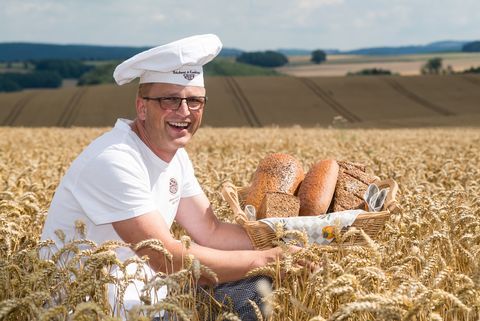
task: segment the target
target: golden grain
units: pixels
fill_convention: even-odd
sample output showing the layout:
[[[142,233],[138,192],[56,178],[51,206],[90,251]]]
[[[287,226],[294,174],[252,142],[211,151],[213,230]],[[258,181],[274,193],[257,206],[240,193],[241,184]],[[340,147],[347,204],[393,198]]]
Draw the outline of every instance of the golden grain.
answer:
[[[237,186],[247,186],[258,163],[267,153],[278,152],[290,153],[301,160],[305,168],[321,159],[330,158],[366,163],[380,178],[395,178],[400,186],[399,200],[404,211],[392,216],[377,239],[373,240],[362,235],[362,231],[351,229],[339,236],[336,246],[309,245],[297,254],[287,254],[285,261],[252,271],[250,275],[267,275],[273,279],[275,287],[264,291],[265,321],[280,320],[417,320],[479,320],[480,306],[480,129],[353,130],[284,128],[257,129],[201,129],[187,148],[194,164],[197,176],[220,220],[234,222],[232,212],[218,193],[224,180],[229,180]],[[149,279],[140,266],[133,274],[125,274],[127,265],[147,262],[148,258],[133,258],[123,262],[117,261],[114,251],[123,247],[135,249],[145,247],[159,251],[168,259],[170,255],[158,240],[150,240],[134,246],[115,241],[98,244],[85,239],[71,241],[58,232],[60,244],[38,240],[48,207],[58,182],[73,159],[91,140],[107,129],[0,128],[0,297],[0,320],[66,320],[74,315],[77,320],[113,320],[122,308],[120,301],[113,311],[104,300],[105,284],[117,284],[119,302],[127,284],[135,279],[147,281],[147,288],[168,287],[169,297],[163,303],[144,295],[145,302],[129,315],[129,321],[150,320],[163,309],[183,320],[204,320],[209,309],[219,309],[219,318],[236,320],[236,316],[210,297],[196,295],[195,284],[199,273],[216,281],[215,273],[192,257],[185,256],[183,270],[167,275],[160,273]],[[298,244],[306,244],[305,235],[300,232],[286,232],[279,225],[277,232],[279,238],[288,236]],[[187,249],[192,241],[179,226],[174,224],[173,233]],[[319,263],[313,274],[297,265],[303,260]],[[346,239],[361,235],[365,241],[363,246],[349,246]],[[107,270],[115,266],[125,273],[121,279],[110,276]],[[40,249],[51,251],[50,260],[40,260],[37,255]],[[77,222],[77,236],[85,235],[84,224]]]

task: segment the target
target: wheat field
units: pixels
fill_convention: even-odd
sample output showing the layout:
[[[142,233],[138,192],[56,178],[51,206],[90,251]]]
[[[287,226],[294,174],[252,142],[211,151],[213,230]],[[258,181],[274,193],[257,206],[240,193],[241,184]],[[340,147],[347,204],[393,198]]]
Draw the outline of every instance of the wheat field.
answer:
[[[267,320],[479,320],[480,311],[480,128],[366,130],[362,129],[305,129],[300,127],[282,128],[269,127],[260,129],[232,128],[217,129],[202,128],[187,148],[195,167],[197,176],[221,220],[233,221],[232,212],[220,196],[221,184],[228,180],[239,186],[247,186],[258,163],[268,153],[279,152],[288,153],[298,158],[307,170],[312,163],[325,158],[354,161],[366,164],[381,178],[393,178],[399,183],[400,191],[397,198],[402,208],[401,213],[392,215],[378,239],[372,240],[365,236],[365,246],[342,246],[342,240],[349,235],[339,236],[337,245],[321,247],[307,244],[301,252],[293,255],[287,254],[285,260],[250,273],[270,275],[274,280],[274,289],[263,289]],[[143,257],[120,263],[116,257],[115,248],[131,245],[114,242],[99,245],[85,239],[66,244],[49,262],[38,259],[38,250],[51,246],[51,242],[39,242],[39,237],[52,195],[60,179],[72,160],[92,140],[108,128],[0,128],[0,270],[0,320],[119,320],[105,302],[105,284],[114,283],[125,285],[130,279],[143,277],[140,272],[122,279],[114,279],[107,270],[115,264],[122,269]],[[158,274],[147,283],[150,288],[168,285],[169,297],[161,302],[145,302],[129,314],[128,320],[150,320],[158,310],[169,310],[181,320],[206,320],[207,312],[213,309],[219,311],[217,320],[239,320],[228,307],[198,296],[193,289],[201,273],[212,273],[192,257],[186,257],[183,270],[171,275]],[[318,264],[313,272],[298,265],[299,260],[306,258]],[[164,252],[161,243],[151,240],[136,246],[148,246]],[[173,231],[187,247],[190,241],[176,225]],[[83,226],[79,221],[78,229],[81,234]],[[347,234],[362,233],[351,229]]]

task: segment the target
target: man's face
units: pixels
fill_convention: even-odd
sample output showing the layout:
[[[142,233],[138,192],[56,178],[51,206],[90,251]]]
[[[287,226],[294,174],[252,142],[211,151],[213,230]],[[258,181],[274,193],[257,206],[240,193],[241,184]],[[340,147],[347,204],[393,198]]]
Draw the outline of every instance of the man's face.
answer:
[[[189,110],[185,100],[183,100],[179,109],[175,111],[162,109],[159,102],[154,100],[146,100],[141,97],[137,97],[136,108],[137,106],[137,115],[140,120],[144,120],[145,127],[150,143],[161,151],[173,156],[177,149],[185,146],[200,126],[203,113],[203,109],[196,111]],[[142,96],[155,97],[180,97],[205,96],[205,88],[192,86],[184,86],[172,84],[160,83],[156,83],[151,85],[148,91]]]

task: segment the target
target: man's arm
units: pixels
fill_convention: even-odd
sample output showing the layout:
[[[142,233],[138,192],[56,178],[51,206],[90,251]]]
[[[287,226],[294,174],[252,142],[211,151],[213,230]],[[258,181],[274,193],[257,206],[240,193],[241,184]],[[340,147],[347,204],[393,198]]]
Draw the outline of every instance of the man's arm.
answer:
[[[181,199],[176,217],[176,222],[184,228],[196,243],[206,247],[223,250],[252,250],[253,246],[245,230],[239,225],[219,221],[213,211],[210,203],[207,197],[203,193],[196,196]]]
[[[173,256],[173,264],[167,263],[163,254],[157,251],[145,248],[137,251],[138,256],[148,255],[150,259],[150,264],[155,271],[161,271],[169,273],[182,269],[182,262],[185,255],[190,254],[194,255],[202,264],[207,266],[214,271],[217,275],[219,282],[225,282],[238,280],[244,277],[246,273],[252,269],[266,265],[268,263],[275,261],[277,257],[281,255],[281,249],[275,248],[263,251],[245,250],[228,251],[215,249],[192,243],[188,251],[183,247],[182,243],[173,238],[167,226],[161,216],[156,210],[137,217],[112,223],[115,230],[124,241],[133,244],[149,239],[159,239]],[[195,217],[195,212],[190,214]]]

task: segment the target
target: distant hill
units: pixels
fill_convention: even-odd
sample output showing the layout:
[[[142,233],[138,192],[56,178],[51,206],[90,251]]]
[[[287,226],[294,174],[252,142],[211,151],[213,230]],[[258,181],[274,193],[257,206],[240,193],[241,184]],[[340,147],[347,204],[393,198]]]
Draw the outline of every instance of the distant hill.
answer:
[[[429,53],[442,52],[460,52],[463,45],[471,41],[438,41],[440,42],[435,42],[425,45],[414,45],[410,46],[390,47],[377,47],[358,49],[347,51],[343,51],[339,53],[346,54],[371,55],[390,55],[413,54]]]
[[[288,48],[283,48],[275,50],[287,56],[307,56],[311,55],[313,50],[302,49]],[[322,50],[327,54],[339,54],[340,52],[339,50],[335,49],[328,49],[318,48]]]
[[[461,52],[464,45],[471,42],[469,41],[439,41],[424,45],[399,46],[383,47],[372,47],[343,51],[335,49],[327,49],[319,48],[326,52],[328,55],[343,54],[368,55],[391,55],[414,54],[445,52]],[[281,48],[276,51],[288,56],[303,56],[311,54],[312,50],[293,48]]]
[[[67,45],[51,44],[29,43],[0,43],[0,61],[6,62],[13,61],[22,61],[46,59],[65,59],[88,60],[120,60],[128,58],[152,47],[132,47],[110,46],[84,45]],[[219,55],[224,56],[237,56],[241,54],[241,50],[230,48],[224,48]]]
[[[276,51],[283,54],[287,56],[302,56],[309,55],[311,54],[312,50],[300,49],[294,49],[280,48],[282,49],[277,49]]]
[[[67,45],[53,44],[31,43],[0,43],[0,62],[37,60],[44,59],[65,59],[88,60],[122,60],[130,57],[142,51],[149,49],[150,47],[105,46],[93,45]],[[346,51],[342,51],[335,49],[324,49],[320,48],[330,55],[337,54],[381,55],[390,55],[413,54],[444,52],[458,52],[462,51],[462,46],[471,41],[441,41],[423,45],[419,45],[392,47],[383,47],[363,48]],[[283,48],[275,50],[287,56],[310,55],[312,50],[296,48]],[[226,57],[235,57],[240,55],[243,51],[239,49],[231,48],[223,48],[219,56]]]

